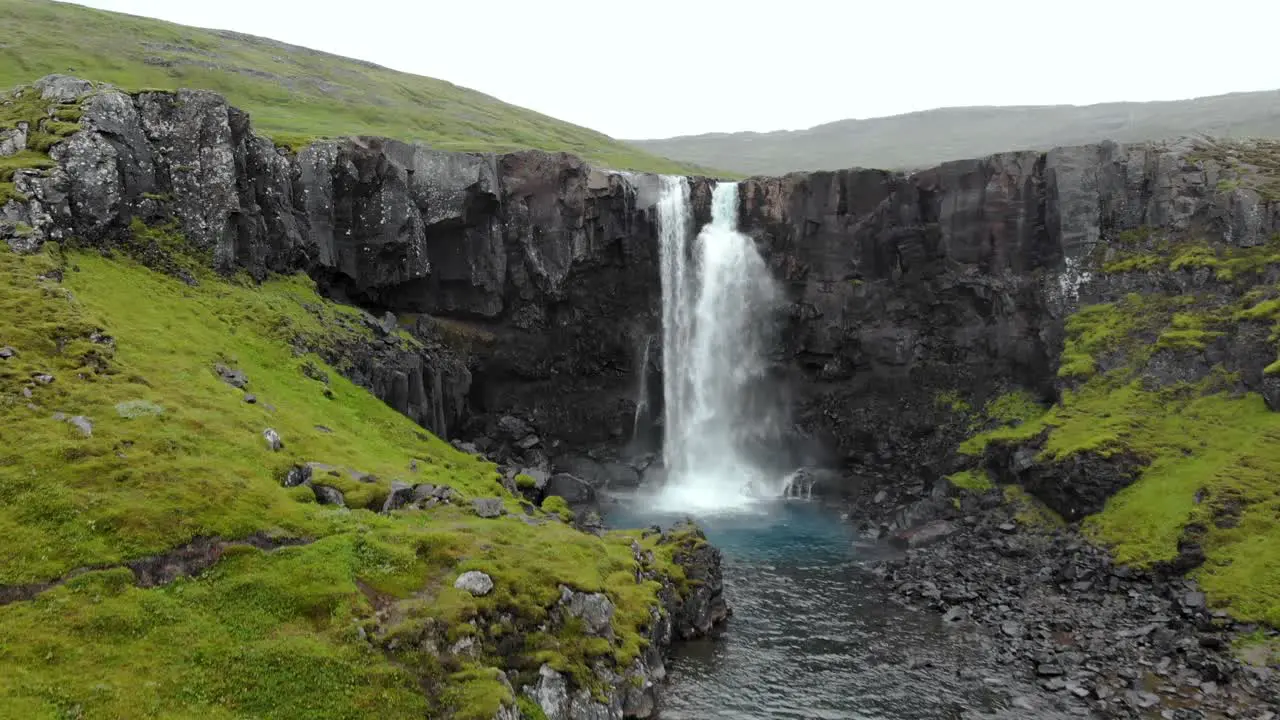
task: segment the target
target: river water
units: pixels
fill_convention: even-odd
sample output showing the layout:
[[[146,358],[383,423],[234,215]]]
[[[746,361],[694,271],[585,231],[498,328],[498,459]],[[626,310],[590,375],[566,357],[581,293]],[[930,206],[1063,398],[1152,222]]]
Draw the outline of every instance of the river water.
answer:
[[[718,638],[683,644],[668,664],[669,676],[660,717],[664,720],[752,719],[899,720],[979,717],[1001,705],[996,692],[1001,681],[971,669],[982,645],[962,629],[945,628],[937,615],[909,610],[888,602],[863,565],[885,551],[856,544],[848,526],[834,512],[816,503],[780,502],[760,505],[751,512],[711,514],[695,518],[722,553],[726,597],[734,614]],[[637,499],[614,507],[607,521],[615,527],[673,523],[679,516],[650,512]]]

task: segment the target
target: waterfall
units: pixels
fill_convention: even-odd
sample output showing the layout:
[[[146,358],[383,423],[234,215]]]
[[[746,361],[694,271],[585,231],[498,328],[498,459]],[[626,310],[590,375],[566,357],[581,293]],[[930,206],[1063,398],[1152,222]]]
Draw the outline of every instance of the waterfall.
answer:
[[[637,382],[635,408],[633,420],[631,444],[632,450],[641,448],[647,445],[647,438],[653,422],[650,407],[649,372],[649,362],[654,336],[647,333],[636,363],[637,373]]]
[[[759,459],[764,440],[779,421],[777,410],[768,399],[765,354],[772,311],[779,298],[775,282],[750,238],[737,231],[738,184],[717,183],[712,194],[712,220],[690,244],[690,188],[685,178],[665,178],[659,206],[663,303],[664,460],[668,479],[659,500],[676,509],[717,509],[751,504],[761,496],[777,496],[782,489],[782,479],[762,468]]]

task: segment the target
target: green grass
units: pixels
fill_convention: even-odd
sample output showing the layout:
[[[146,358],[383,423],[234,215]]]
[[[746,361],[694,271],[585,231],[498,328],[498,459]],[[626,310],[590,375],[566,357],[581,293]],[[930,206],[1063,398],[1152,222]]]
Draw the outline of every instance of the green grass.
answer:
[[[704,169],[659,157],[591,130],[579,127],[441,80],[394,71],[357,61],[263,39],[187,27],[165,22],[41,0],[0,0],[0,88],[31,82],[48,73],[62,73],[115,84],[127,90],[195,88],[213,90],[226,96],[231,104],[250,113],[257,128],[294,150],[319,137],[374,135],[424,142],[441,149],[460,151],[507,151],[531,148],[570,152],[600,166],[653,172],[715,174]]]
[[[19,257],[0,243],[0,344],[16,347],[19,355],[0,363],[0,428],[23,441],[0,446],[0,586],[51,581],[79,568],[100,567],[30,599],[0,607],[0,716],[32,718],[101,717],[313,718],[492,717],[496,702],[510,702],[495,675],[499,667],[534,673],[540,662],[553,662],[590,687],[587,664],[593,657],[623,667],[639,653],[660,582],[639,581],[630,543],[638,541],[657,558],[647,572],[683,587],[684,575],[672,562],[681,545],[617,531],[597,538],[540,513],[527,524],[517,500],[502,488],[493,465],[456,451],[348,381],[317,356],[293,350],[366,333],[354,310],[323,301],[307,278],[274,278],[260,286],[197,269],[195,286],[129,260],[47,247],[41,254]],[[461,505],[383,515],[317,505],[308,488],[281,488],[280,477],[296,462],[317,461],[373,474],[374,483],[335,479],[352,505],[380,504],[393,480],[451,485],[465,501]],[[162,587],[140,590],[119,563],[169,550],[199,536],[238,538],[256,533],[309,540],[310,544],[271,551],[233,547],[210,571]],[[615,604],[614,641],[583,638],[573,627],[543,626],[563,586],[606,593]],[[453,579],[470,568],[488,572],[496,583],[492,594],[478,599],[453,588]],[[461,636],[475,636],[480,647],[474,658],[424,652],[420,639],[435,636],[438,650]],[[251,404],[213,372],[218,361],[244,371],[259,402]],[[513,515],[485,520],[471,514],[466,498],[501,496]],[[52,413],[86,415],[94,424],[89,438]],[[309,363],[329,374],[331,397],[301,370]],[[267,426],[280,432],[286,447],[272,453],[260,435]],[[500,653],[498,641],[513,634],[525,639]],[[50,385],[32,381],[45,372],[55,377]],[[63,283],[41,278],[62,270]]]
[[[959,446],[962,453],[980,456],[990,443],[1020,443],[1045,435],[1037,461],[1051,464],[1085,452],[1103,458],[1121,455],[1144,464],[1138,480],[1109,500],[1104,510],[1084,521],[1085,532],[1112,548],[1117,561],[1142,566],[1171,560],[1178,555],[1178,543],[1188,525],[1203,525],[1206,564],[1193,573],[1216,606],[1224,607],[1240,618],[1280,625],[1280,413],[1270,412],[1259,395],[1234,393],[1236,379],[1219,368],[1198,382],[1152,386],[1142,371],[1156,351],[1196,352],[1241,321],[1277,322],[1275,305],[1267,288],[1256,288],[1229,306],[1211,305],[1209,296],[1127,296],[1116,302],[1084,307],[1068,319],[1061,374],[1076,381],[1051,408],[1038,413],[1018,402],[1021,424],[1005,425],[971,437]],[[1107,357],[1108,371],[1100,372],[1099,359]]]

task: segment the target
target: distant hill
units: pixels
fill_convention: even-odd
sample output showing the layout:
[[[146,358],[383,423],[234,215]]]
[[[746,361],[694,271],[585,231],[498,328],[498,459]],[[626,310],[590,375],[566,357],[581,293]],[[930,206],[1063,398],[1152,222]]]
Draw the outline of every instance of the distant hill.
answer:
[[[115,84],[129,90],[195,88],[219,91],[234,105],[251,113],[256,127],[283,144],[298,145],[316,137],[368,134],[425,142],[442,149],[465,151],[506,151],[529,148],[571,152],[604,167],[657,172],[696,172],[700,169],[661,158],[587,128],[576,126],[441,80],[399,72],[368,63],[242,34],[198,29],[161,21],[42,0],[0,0],[0,90],[58,72]]]
[[[1280,90],[1233,94],[1170,102],[1114,103],[1086,106],[976,107],[939,109],[883,118],[838,121],[804,130],[761,133],[712,134],[630,142],[655,154],[747,174],[782,174],[790,171],[862,167],[901,169],[931,166],[943,161],[984,156],[995,152],[1092,143],[1107,139],[1124,142],[1160,139],[1198,133],[1228,138],[1253,137],[1280,137]]]

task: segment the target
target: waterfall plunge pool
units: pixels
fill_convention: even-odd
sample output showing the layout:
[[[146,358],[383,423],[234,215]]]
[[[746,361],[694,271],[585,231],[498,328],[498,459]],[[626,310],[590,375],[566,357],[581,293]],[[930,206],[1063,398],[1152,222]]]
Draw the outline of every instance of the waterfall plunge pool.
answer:
[[[834,510],[816,502],[763,501],[747,509],[692,516],[723,555],[725,594],[733,614],[718,637],[679,645],[668,665],[668,681],[662,693],[661,720],[759,719],[902,720],[977,717],[997,707],[998,697],[982,678],[965,672],[981,641],[961,630],[944,627],[940,617],[891,604],[864,566],[886,550],[856,543],[851,529]],[[654,511],[642,496],[616,498],[605,519],[611,527],[669,526],[689,514]]]

